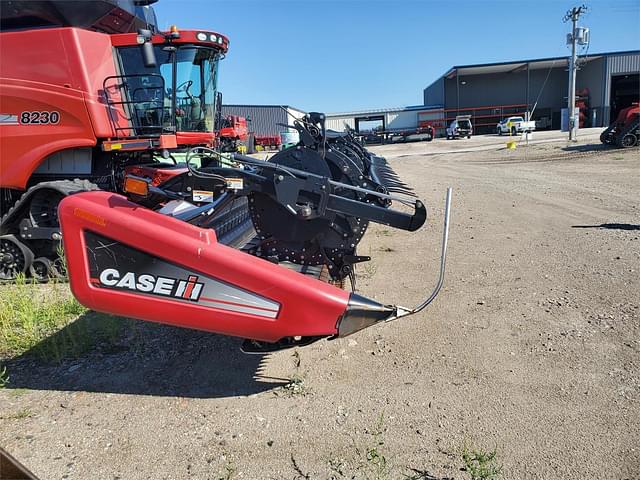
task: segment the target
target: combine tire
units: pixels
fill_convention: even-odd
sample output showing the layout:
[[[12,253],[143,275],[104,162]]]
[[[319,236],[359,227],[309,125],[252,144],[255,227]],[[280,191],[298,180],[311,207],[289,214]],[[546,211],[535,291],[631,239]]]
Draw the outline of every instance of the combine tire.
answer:
[[[45,257],[39,257],[33,260],[30,270],[31,275],[37,282],[44,283],[48,282],[52,277],[56,277],[55,270],[53,266],[53,262],[49,259]]]
[[[639,121],[631,122],[631,123],[615,137],[615,141],[617,146],[623,148],[629,148],[638,145],[638,137],[636,134],[639,130]]]
[[[31,267],[34,257],[33,252],[13,235],[4,235],[0,237],[0,281],[15,281],[18,275],[27,273]]]
[[[628,133],[626,134],[621,136],[618,142],[618,146],[622,147],[623,148],[627,148],[636,146],[638,144],[638,140],[636,136],[632,133]]]

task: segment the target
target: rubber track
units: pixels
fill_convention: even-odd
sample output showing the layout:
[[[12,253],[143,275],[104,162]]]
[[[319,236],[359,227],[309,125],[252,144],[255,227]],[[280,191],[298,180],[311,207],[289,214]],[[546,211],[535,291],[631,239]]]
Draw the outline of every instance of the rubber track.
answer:
[[[65,180],[42,182],[35,185],[24,192],[21,196],[0,220],[0,235],[11,233],[17,233],[11,231],[13,225],[17,224],[23,218],[22,214],[27,207],[32,196],[39,191],[45,189],[55,190],[65,196],[86,191],[100,190],[97,185],[85,179],[75,179],[73,180]]]
[[[638,129],[640,123],[640,119],[632,121],[622,130],[614,137],[614,144],[619,148],[626,148],[621,145],[622,138],[629,133],[633,132]],[[640,146],[640,143],[637,143],[636,146]]]

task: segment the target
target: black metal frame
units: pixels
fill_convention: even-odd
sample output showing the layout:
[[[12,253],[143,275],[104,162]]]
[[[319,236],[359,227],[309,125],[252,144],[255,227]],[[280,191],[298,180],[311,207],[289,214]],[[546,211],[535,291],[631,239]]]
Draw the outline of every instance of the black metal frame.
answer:
[[[164,78],[159,74],[130,74],[126,75],[115,75],[106,77],[103,82],[103,89],[109,113],[109,117],[117,137],[137,138],[142,137],[156,137],[167,131],[175,133],[175,123],[173,122],[168,126],[164,126],[165,110],[164,100],[166,92]],[[156,111],[160,112],[159,116],[160,124],[142,125],[138,115],[136,105],[145,104],[159,104],[158,106],[144,108],[144,112]],[[130,92],[127,80],[136,77],[156,78],[160,80],[160,85],[149,87],[140,87]],[[162,93],[160,100],[144,101],[135,101],[136,92],[141,91],[158,90],[160,89]],[[114,100],[109,93],[109,89],[114,87],[118,89],[123,100]],[[125,127],[119,125],[117,116],[121,111],[129,125]],[[116,80],[120,83],[109,85],[109,80]],[[129,132],[129,134],[118,135],[123,132]],[[116,108],[122,105],[122,109]]]

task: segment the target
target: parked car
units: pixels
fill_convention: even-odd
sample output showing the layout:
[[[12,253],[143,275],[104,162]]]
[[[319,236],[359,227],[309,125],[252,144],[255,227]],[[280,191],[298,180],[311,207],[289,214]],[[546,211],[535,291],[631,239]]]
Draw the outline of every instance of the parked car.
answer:
[[[511,133],[513,135],[525,132],[533,132],[536,128],[536,122],[532,121],[526,122],[522,116],[513,116],[504,119],[497,124],[496,128],[496,132],[500,135]]]
[[[473,128],[471,122],[470,116],[457,116],[456,118],[450,125],[446,130],[446,139],[465,138],[463,137],[471,138],[473,132]]]

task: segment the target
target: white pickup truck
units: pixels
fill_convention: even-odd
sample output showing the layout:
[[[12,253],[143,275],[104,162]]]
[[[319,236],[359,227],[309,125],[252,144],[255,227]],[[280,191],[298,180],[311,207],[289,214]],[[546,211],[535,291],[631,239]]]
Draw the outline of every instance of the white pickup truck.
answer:
[[[496,132],[500,135],[507,134],[511,133],[513,135],[525,132],[531,132],[535,130],[536,126],[536,121],[525,121],[523,117],[519,116],[512,116],[504,119],[496,125]]]

